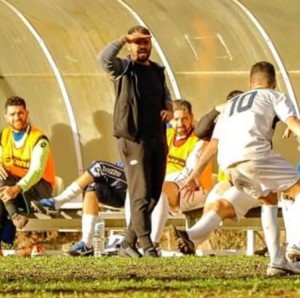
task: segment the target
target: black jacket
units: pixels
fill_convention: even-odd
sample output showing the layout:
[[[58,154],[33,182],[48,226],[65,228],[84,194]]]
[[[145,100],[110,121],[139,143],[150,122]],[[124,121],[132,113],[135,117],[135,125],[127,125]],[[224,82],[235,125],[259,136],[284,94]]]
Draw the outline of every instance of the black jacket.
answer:
[[[111,75],[114,85],[116,100],[114,107],[113,122],[113,135],[116,137],[121,137],[132,141],[136,141],[139,135],[139,119],[138,110],[139,92],[137,86],[137,77],[135,71],[135,63],[128,58],[122,59],[117,56],[123,45],[121,41],[114,41],[106,46],[100,53],[98,57],[98,61],[105,71]],[[157,71],[158,75],[161,76],[161,81],[164,86],[164,106],[166,107],[172,103],[170,96],[170,93],[165,82],[164,67],[152,61],[149,62],[151,63]]]

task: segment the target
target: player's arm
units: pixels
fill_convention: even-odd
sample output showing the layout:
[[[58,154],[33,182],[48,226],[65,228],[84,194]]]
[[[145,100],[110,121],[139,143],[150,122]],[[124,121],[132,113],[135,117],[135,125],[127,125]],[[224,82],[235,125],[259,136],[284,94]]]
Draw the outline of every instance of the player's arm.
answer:
[[[189,199],[198,188],[199,188],[198,183],[198,178],[199,176],[216,153],[217,151],[218,144],[218,140],[213,138],[200,152],[198,156],[198,159],[196,164],[192,171],[186,180],[184,185],[181,190],[183,190],[183,197],[187,197]]]
[[[288,129],[290,129],[299,139],[300,135],[300,119],[298,119],[298,118],[294,116],[291,116],[287,118],[286,121],[285,121],[288,127]]]
[[[195,131],[194,132],[197,137],[201,139],[210,139],[211,136],[213,132],[215,125],[215,121],[217,117],[219,114],[219,112],[214,108],[213,110],[206,114],[202,116],[198,122],[195,127]]]
[[[210,161],[214,156],[217,152],[218,142],[218,140],[214,138],[199,152],[197,162],[193,170],[187,179],[187,182],[197,179],[202,172]]]
[[[33,149],[32,154],[30,166],[28,171],[24,177],[20,179],[17,185],[21,188],[23,192],[25,192],[33,186],[41,179],[46,166],[47,161],[49,152],[50,150],[50,146],[48,140],[45,138],[41,138],[36,144]]]

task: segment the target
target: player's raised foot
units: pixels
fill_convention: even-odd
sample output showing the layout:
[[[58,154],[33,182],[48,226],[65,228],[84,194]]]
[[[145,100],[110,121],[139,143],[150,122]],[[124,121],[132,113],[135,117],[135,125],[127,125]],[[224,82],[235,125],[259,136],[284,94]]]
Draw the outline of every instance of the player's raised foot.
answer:
[[[178,229],[173,225],[171,225],[171,231],[174,236],[177,246],[180,252],[184,254],[194,255],[196,253],[196,249],[194,243],[190,240],[188,235],[186,231],[183,231]]]
[[[121,257],[138,258],[142,257],[142,255],[135,246],[124,246],[124,244],[121,244],[119,251],[119,256]]]
[[[300,248],[299,248],[295,246],[288,246],[286,249],[286,257],[289,262],[300,262]]]
[[[267,270],[267,276],[270,277],[275,277],[284,276],[295,275],[296,273],[294,269],[292,268],[288,262],[286,262],[280,265],[269,264]]]
[[[79,256],[85,257],[94,256],[94,251],[93,247],[89,248],[87,247],[83,241],[79,241],[81,242],[76,243],[70,248],[66,251],[65,250],[64,254],[67,255],[75,257],[81,257]]]
[[[28,222],[29,221],[27,217],[20,214],[17,214],[17,213],[13,215],[12,218],[11,217],[13,224],[17,227],[15,228],[21,229],[25,227]]]

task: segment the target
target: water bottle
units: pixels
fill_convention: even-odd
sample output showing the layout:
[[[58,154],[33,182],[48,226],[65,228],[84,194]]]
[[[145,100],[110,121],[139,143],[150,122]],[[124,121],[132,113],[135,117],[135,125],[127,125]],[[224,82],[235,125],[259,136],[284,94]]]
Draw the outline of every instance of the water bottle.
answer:
[[[100,219],[99,218],[95,225],[95,228],[93,241],[94,255],[96,257],[100,257],[103,253],[104,255],[105,239],[105,224],[104,220]]]

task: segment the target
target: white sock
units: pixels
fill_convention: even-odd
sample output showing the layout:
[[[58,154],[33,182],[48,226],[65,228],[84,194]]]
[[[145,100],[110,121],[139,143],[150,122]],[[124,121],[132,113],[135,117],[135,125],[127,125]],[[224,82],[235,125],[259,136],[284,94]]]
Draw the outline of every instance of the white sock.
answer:
[[[128,226],[131,218],[130,200],[129,193],[127,190],[126,195],[124,207],[125,217],[126,222],[126,226]]]
[[[213,231],[217,229],[222,221],[221,217],[214,211],[210,211],[201,217],[199,221],[195,223],[192,227],[186,230],[191,241],[192,240],[196,245],[200,244],[209,238],[209,236]]]
[[[89,214],[83,214],[82,217],[82,240],[88,248],[91,248],[93,243],[93,239],[95,227],[95,224],[97,220],[98,216],[93,215]]]
[[[286,232],[286,241],[290,247],[290,245],[292,245],[293,240],[292,242],[293,234],[292,232],[293,228],[293,220],[291,212],[292,212],[293,208],[294,201],[282,199],[281,201],[282,211],[283,218]]]
[[[298,194],[295,198],[295,200],[288,210],[288,214],[287,215],[290,219],[290,224],[288,224],[288,228],[289,242],[288,246],[292,246],[296,247],[300,249],[300,234],[299,230],[300,224],[300,194]]]
[[[269,254],[270,258],[270,263],[274,265],[281,265],[284,261],[284,257],[281,251],[280,246],[280,237],[278,219],[278,205],[263,205],[261,208],[261,221],[264,233],[265,239]]]
[[[55,208],[58,209],[65,203],[75,198],[79,195],[81,194],[82,190],[79,185],[75,182],[74,182],[68,186],[62,193],[53,198],[55,202]]]
[[[162,193],[157,204],[154,209],[151,216],[152,226],[151,238],[152,242],[157,243],[159,243],[168,217],[169,211],[169,205],[168,200],[166,194]]]

